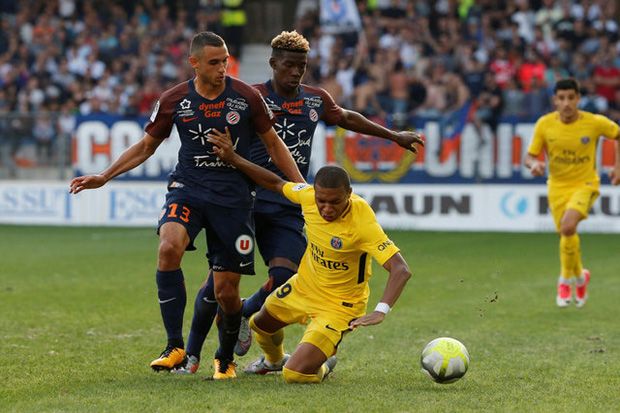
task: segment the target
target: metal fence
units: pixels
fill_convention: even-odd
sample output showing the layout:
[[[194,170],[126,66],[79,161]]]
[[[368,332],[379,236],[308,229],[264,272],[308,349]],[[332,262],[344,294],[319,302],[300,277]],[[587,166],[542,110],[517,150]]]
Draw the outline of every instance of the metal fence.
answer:
[[[16,112],[10,113],[0,113],[0,179],[36,179],[65,180],[71,175],[71,138],[73,129],[75,125],[75,118],[74,114],[55,112],[41,112],[24,114]]]

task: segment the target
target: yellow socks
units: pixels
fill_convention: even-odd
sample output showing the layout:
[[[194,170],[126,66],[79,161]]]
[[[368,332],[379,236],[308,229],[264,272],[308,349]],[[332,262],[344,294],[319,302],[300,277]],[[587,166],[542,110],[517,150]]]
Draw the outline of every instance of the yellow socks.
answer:
[[[305,374],[301,373],[288,369],[285,366],[282,370],[283,377],[286,383],[320,383],[323,379],[329,369],[325,364],[322,364],[317,374]]]
[[[561,273],[561,277],[568,281],[573,277],[580,277],[582,273],[582,267],[579,236],[576,234],[569,236],[560,236],[560,253]]]
[[[249,321],[250,326],[255,334],[256,342],[259,344],[265,355],[265,359],[268,363],[275,364],[280,362],[284,358],[283,342],[284,334],[282,329],[279,330],[272,334],[266,332],[257,327],[254,321],[254,317],[251,317]]]

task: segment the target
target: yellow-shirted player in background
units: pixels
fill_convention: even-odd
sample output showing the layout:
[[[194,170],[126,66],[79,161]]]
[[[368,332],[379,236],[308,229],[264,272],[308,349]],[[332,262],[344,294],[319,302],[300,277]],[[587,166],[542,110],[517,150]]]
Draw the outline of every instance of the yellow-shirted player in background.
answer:
[[[580,244],[577,228],[579,222],[587,217],[589,211],[599,194],[600,179],[596,167],[596,153],[598,140],[601,136],[616,140],[620,139],[619,125],[604,116],[578,110],[580,95],[578,82],[572,79],[561,79],[555,84],[553,100],[557,110],[541,117],[535,125],[534,134],[526,155],[525,164],[531,171],[534,176],[544,176],[546,167],[546,163],[537,159],[544,148],[549,165],[548,190],[549,205],[557,230],[560,235],[560,254],[561,274],[558,280],[556,302],[559,307],[566,307],[572,302],[571,284],[575,283],[575,302],[577,307],[583,307],[587,298],[587,287],[590,277],[590,272],[582,267]],[[610,176],[612,185],[620,184],[620,144],[616,143],[616,162]]]
[[[287,182],[271,172],[246,160],[234,152],[230,137],[213,129],[208,139],[219,157],[233,165],[266,189],[279,192],[293,202],[301,205],[306,225],[308,245],[297,273],[269,296],[260,311],[250,319],[250,325],[265,355],[245,369],[246,373],[261,374],[281,370],[287,383],[319,383],[331,372],[336,362],[335,355],[337,348],[345,333],[357,327],[381,323],[398,298],[411,275],[407,264],[394,244],[379,225],[371,208],[362,198],[352,193],[348,173],[338,166],[323,167],[316,173],[314,186]],[[371,258],[375,259],[390,273],[381,301],[372,313],[365,314],[369,293],[368,281],[371,274]],[[283,327],[299,322],[308,324],[299,346],[290,357],[283,351]]]

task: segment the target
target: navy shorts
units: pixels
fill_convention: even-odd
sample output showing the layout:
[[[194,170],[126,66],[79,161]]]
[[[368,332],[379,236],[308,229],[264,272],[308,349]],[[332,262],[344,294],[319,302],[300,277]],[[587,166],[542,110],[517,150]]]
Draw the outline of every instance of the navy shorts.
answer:
[[[254,274],[254,230],[252,208],[230,208],[207,202],[191,195],[185,188],[174,188],[167,193],[165,204],[160,215],[158,230],[165,222],[177,222],[185,227],[190,240],[186,250],[196,250],[194,239],[204,227],[206,233],[207,251],[207,256],[210,268],[219,272],[228,271],[243,274]]]
[[[295,263],[299,264],[307,246],[307,240],[303,230],[304,224],[303,216],[298,208],[283,207],[278,211],[254,211],[254,219],[256,231],[256,240],[259,252],[267,266],[271,258],[280,257],[286,258]]]

